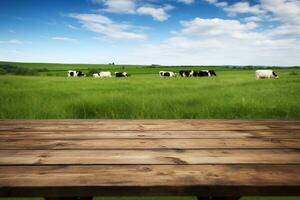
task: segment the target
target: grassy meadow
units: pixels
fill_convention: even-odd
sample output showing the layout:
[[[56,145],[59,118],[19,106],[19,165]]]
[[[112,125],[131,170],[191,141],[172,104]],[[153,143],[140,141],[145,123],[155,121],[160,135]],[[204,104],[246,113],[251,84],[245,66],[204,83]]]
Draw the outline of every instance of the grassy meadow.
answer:
[[[8,74],[0,76],[0,119],[27,119],[100,118],[200,118],[255,119],[300,119],[300,68],[292,68],[286,69],[282,68],[274,69],[280,77],[279,79],[271,79],[255,80],[255,69],[245,69],[239,68],[235,69],[224,67],[165,67],[142,66],[80,65],[13,63],[5,63],[0,64],[8,64],[24,68],[37,69],[48,69],[33,76],[28,76]],[[72,78],[65,77],[68,69],[82,70],[86,73],[91,69],[129,72],[132,76],[125,78],[94,78],[90,77]],[[212,69],[216,71],[218,77],[166,78],[158,77],[158,71],[165,70],[177,72],[181,69],[192,69],[196,70],[207,69]],[[110,197],[95,197],[94,200],[113,200],[117,199],[130,200],[195,200],[195,197]],[[300,197],[243,197],[242,200],[300,200]],[[42,198],[0,198],[0,200],[42,200]]]
[[[39,64],[41,68],[48,67],[49,72],[43,72],[36,76],[4,75],[0,76],[0,118],[5,119],[25,118],[30,119],[73,118],[189,118],[268,119],[300,119],[300,68],[282,69],[274,69],[280,75],[279,79],[269,79],[255,80],[254,69],[232,69],[224,67],[157,67],[135,66],[114,66],[104,65],[97,68],[93,65],[78,66],[86,70],[91,69],[104,69],[112,71],[126,71],[133,75],[127,78],[94,78],[90,77],[72,78],[66,77],[66,70],[71,69],[76,69],[75,65]],[[162,78],[157,75],[160,70],[168,70],[177,72],[181,69],[214,69],[218,77]],[[21,63],[21,67],[28,67],[32,65]],[[56,70],[61,65],[62,71]],[[37,69],[37,64],[32,66]]]

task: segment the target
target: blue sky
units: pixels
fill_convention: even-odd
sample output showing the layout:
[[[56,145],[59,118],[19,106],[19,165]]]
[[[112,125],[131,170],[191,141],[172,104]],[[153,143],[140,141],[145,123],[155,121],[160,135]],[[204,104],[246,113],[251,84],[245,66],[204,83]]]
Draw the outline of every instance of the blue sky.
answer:
[[[91,63],[142,64],[187,65],[279,65],[283,66],[300,65],[300,0],[246,0],[242,1],[226,0],[88,0],[0,0],[0,60],[31,62]]]

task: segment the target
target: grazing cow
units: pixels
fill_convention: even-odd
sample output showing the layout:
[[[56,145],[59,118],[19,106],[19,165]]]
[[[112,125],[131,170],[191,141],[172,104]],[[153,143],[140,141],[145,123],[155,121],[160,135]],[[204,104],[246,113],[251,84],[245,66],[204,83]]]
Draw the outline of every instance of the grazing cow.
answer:
[[[193,71],[193,72],[192,76],[195,77],[199,76],[199,71]]]
[[[68,73],[68,77],[79,77],[84,76],[86,75],[82,72],[81,71],[69,70]]]
[[[100,78],[104,77],[102,78],[107,77],[112,77],[111,72],[109,71],[102,71],[104,72],[100,72],[99,74]]]
[[[115,72],[115,76],[118,77],[127,77],[130,75],[126,72]]]
[[[193,70],[189,70],[185,71],[186,70],[182,70],[180,71],[179,72],[180,76],[183,77],[189,77],[193,76],[194,72]]]
[[[159,73],[160,77],[176,77],[176,73],[169,71],[160,71]]]
[[[99,73],[93,73],[93,77],[100,77]]]
[[[212,76],[217,76],[217,75],[214,70],[209,70],[209,72],[211,75]]]
[[[204,76],[208,76],[208,77],[212,76],[216,76],[216,73],[212,70],[199,70],[201,71],[194,72],[193,76],[203,77]]]
[[[272,78],[279,78],[279,76],[272,70],[256,70],[256,77],[257,79],[264,78],[269,78],[267,79]]]

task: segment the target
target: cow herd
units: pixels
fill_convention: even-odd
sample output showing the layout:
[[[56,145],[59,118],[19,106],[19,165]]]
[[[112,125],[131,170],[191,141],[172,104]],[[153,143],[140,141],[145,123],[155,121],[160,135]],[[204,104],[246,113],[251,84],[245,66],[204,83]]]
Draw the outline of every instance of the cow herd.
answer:
[[[108,77],[108,78],[112,77],[112,73],[109,71],[104,71],[97,73],[93,73],[92,76],[96,78],[103,78]],[[78,77],[87,76],[82,72],[80,71],[70,70],[68,72],[68,77]],[[115,72],[115,77],[127,77],[130,75],[126,72]]]
[[[190,70],[182,70],[180,71],[179,72],[179,76],[182,77],[208,77],[217,76],[217,75],[214,70],[202,70],[198,71]],[[255,73],[257,79],[266,78],[279,78],[279,76],[272,70],[256,70]],[[102,71],[98,73],[93,73],[92,76],[96,78],[108,78],[112,77],[112,73],[109,71]],[[68,72],[68,77],[78,77],[87,76],[82,72],[80,71],[70,70]],[[177,77],[177,73],[170,71],[160,71],[159,74],[160,77]],[[114,75],[116,77],[126,77],[131,76],[126,72],[115,72]]]

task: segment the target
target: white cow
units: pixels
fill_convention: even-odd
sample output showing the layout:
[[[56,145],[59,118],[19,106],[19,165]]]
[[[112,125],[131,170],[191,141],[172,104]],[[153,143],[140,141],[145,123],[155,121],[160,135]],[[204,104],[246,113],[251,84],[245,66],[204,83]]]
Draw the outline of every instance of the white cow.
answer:
[[[93,73],[93,77],[100,77],[99,73]]]
[[[257,79],[264,78],[269,78],[267,79],[272,78],[279,78],[279,76],[274,72],[272,71],[274,70],[256,70],[256,77]]]
[[[99,73],[100,78],[105,77],[112,77],[112,75],[110,71],[104,71]]]

